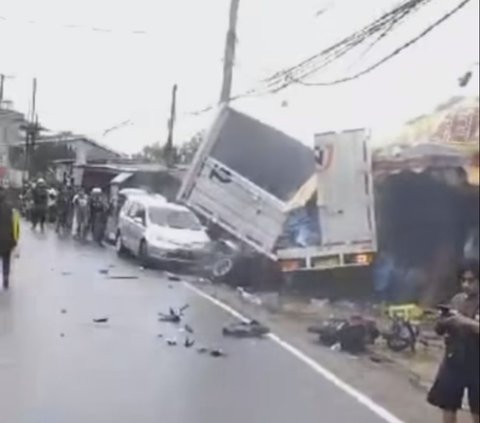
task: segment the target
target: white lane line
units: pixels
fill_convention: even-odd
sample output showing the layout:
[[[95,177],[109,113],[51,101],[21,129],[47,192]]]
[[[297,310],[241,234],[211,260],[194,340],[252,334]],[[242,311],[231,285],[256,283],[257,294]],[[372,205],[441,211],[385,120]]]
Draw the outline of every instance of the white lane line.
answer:
[[[370,398],[339,378],[330,371],[322,366],[313,359],[289,343],[285,341],[275,334],[270,334],[269,338],[283,349],[291,354],[327,380],[353,398],[387,423],[405,423],[383,407],[375,402]],[[249,319],[228,305],[211,296],[188,282],[183,282],[186,287],[201,297],[209,301],[241,321],[247,322]]]

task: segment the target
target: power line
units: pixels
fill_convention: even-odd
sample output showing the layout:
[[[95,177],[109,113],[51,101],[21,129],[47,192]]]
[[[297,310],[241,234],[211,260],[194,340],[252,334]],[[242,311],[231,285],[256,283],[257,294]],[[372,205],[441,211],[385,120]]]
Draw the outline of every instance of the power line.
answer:
[[[84,30],[100,34],[108,34],[121,33],[136,36],[149,35],[149,31],[142,29],[129,29],[121,30],[107,27],[86,25],[70,23],[68,24],[63,23],[54,24],[55,27],[68,30]],[[47,24],[43,22],[35,20],[22,20],[12,19],[4,15],[0,15],[0,22],[20,22],[27,25],[37,25],[51,26],[51,23]]]
[[[471,0],[464,0],[449,12],[433,23],[418,35],[399,47],[379,61],[354,75],[327,82],[320,82],[312,83],[296,80],[293,82],[306,86],[329,86],[347,82],[357,79],[371,72],[395,57],[422,39],[431,32],[466,6]]]
[[[359,30],[317,53],[303,60],[298,64],[276,72],[272,75],[260,81],[260,86],[255,87],[243,93],[231,97],[229,101],[234,101],[242,98],[251,97],[262,96],[276,93],[286,88],[294,83],[307,77],[321,70],[358,47],[374,35],[379,33],[382,38],[386,36],[396,26],[408,16],[411,12],[432,1],[433,0],[404,0],[402,3]],[[216,105],[211,105],[188,114],[192,115],[199,115],[214,109]]]
[[[233,96],[231,102],[246,97],[262,96],[277,93],[294,84],[298,84],[306,86],[329,86],[344,83],[361,77],[373,71],[405,50],[420,40],[467,5],[472,0],[464,0],[453,9],[424,30],[420,34],[398,48],[375,64],[352,76],[341,78],[333,81],[321,83],[309,83],[302,80],[317,72],[351,51],[373,35],[377,34],[382,31],[379,36],[383,39],[403,20],[414,10],[432,1],[433,0],[409,0],[377,19],[371,24],[318,53],[306,59],[299,64],[275,73],[275,74],[261,81],[266,87],[253,88],[244,93]],[[212,105],[191,113],[189,115],[199,115],[214,109],[216,105]],[[324,61],[311,67],[311,62],[322,57]],[[297,77],[295,73],[301,73]]]

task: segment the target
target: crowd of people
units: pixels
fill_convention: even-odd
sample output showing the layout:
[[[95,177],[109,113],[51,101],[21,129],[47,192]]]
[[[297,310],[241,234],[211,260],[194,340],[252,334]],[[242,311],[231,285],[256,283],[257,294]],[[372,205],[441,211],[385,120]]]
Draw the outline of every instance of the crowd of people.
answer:
[[[34,182],[25,184],[21,197],[21,205],[22,215],[31,222],[34,231],[38,226],[43,233],[47,222],[54,224],[56,232],[64,234],[71,232],[74,237],[84,240],[91,234],[93,240],[102,246],[108,218],[111,208],[106,197],[100,188],[93,188],[89,193],[83,188],[76,188],[71,185],[64,184],[59,186],[48,186],[45,180],[40,178]]]

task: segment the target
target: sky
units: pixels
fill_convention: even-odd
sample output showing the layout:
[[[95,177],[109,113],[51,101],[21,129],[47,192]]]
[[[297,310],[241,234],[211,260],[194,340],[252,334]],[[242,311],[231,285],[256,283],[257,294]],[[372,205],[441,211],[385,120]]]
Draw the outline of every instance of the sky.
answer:
[[[52,130],[84,134],[122,152],[131,153],[138,151],[145,145],[166,139],[172,85],[178,83],[178,106],[175,142],[180,144],[207,126],[212,118],[211,112],[198,115],[191,113],[217,102],[220,93],[225,39],[228,20],[229,0],[0,0],[0,73],[6,74],[5,98],[13,101],[16,109],[28,114],[30,104],[32,77],[38,78],[37,110],[42,124]],[[277,94],[241,100],[232,104],[235,108],[276,127],[311,146],[315,132],[362,127],[372,128],[377,139],[384,141],[408,119],[427,112],[453,95],[478,95],[478,77],[464,90],[458,88],[457,78],[470,69],[478,72],[479,38],[479,1],[472,0],[469,5],[417,44],[369,75],[351,82],[329,87],[308,87],[295,85]],[[262,79],[319,51],[365,25],[400,1],[394,0],[240,0],[237,51],[234,73],[234,93],[241,93],[257,85]],[[328,70],[313,76],[310,81],[327,81],[355,73],[387,54],[454,7],[461,0],[434,0],[361,59],[357,53]],[[126,121],[126,125],[105,135],[105,130]]]

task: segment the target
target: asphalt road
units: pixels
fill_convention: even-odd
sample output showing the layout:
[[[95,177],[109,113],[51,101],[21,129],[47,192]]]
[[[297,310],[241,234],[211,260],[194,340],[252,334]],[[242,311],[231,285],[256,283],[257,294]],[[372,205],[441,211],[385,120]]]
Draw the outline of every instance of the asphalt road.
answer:
[[[59,239],[53,234],[32,234],[25,227],[19,257],[15,260],[12,291],[0,294],[0,422],[5,423],[250,423],[336,423],[340,422],[381,423],[387,422],[284,348],[270,340],[228,340],[221,337],[221,326],[235,319],[225,311],[189,289],[183,283],[169,281],[159,271],[143,271],[132,261],[119,260],[111,250]],[[157,312],[190,303],[185,319],[195,330],[196,347],[191,349],[168,346],[165,340],[171,338],[183,342],[185,335],[176,326],[158,322]],[[220,347],[229,355],[223,359],[197,353],[197,346]],[[109,317],[109,324],[95,325],[92,318]],[[132,276],[138,279],[111,279],[105,273],[107,269],[110,276]]]

